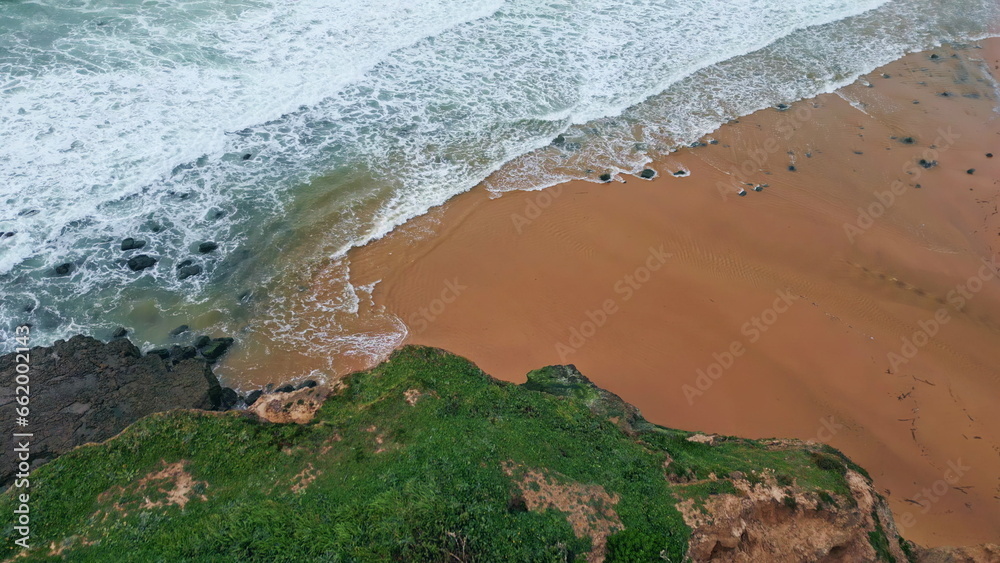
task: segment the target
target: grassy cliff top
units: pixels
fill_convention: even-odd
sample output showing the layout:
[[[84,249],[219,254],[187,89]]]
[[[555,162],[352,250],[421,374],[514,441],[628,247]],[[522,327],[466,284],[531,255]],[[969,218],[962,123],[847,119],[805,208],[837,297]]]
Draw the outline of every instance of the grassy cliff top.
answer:
[[[736,493],[731,479],[768,480],[833,503],[852,503],[845,477],[851,462],[831,448],[777,440],[761,441],[698,435],[651,425],[618,397],[595,387],[570,366],[538,369],[520,386],[494,380],[463,358],[430,348],[406,347],[377,368],[350,376],[308,424],[272,424],[240,412],[171,411],[144,418],[107,443],[83,446],[34,471],[31,480],[31,549],[19,561],[70,559],[76,561],[364,561],[369,560],[464,561],[629,560],[683,561],[691,532],[676,505],[692,498],[696,507],[715,495]],[[4,528],[3,558],[16,556],[14,524]],[[0,511],[10,515],[17,504],[13,488],[0,497]]]

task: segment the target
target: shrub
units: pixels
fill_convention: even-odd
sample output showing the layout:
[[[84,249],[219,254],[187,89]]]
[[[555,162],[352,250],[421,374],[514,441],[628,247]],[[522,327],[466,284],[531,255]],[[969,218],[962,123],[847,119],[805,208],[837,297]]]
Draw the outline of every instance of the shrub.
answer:
[[[609,536],[607,542],[607,551],[606,562],[611,563],[621,563],[661,561],[660,554],[664,541],[656,536],[631,529],[626,529]]]

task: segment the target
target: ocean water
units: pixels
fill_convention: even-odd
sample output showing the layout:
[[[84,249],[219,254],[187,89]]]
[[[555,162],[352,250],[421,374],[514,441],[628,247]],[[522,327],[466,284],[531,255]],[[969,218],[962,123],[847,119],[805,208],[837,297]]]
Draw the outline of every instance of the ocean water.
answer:
[[[168,330],[183,322],[215,332],[263,331],[321,349],[342,341],[375,354],[399,341],[405,329],[363,335],[338,333],[336,326],[296,326],[291,314],[299,307],[351,313],[372,289],[352,287],[345,273],[340,294],[325,300],[289,297],[288,287],[307,277],[314,264],[335,258],[470,188],[503,167],[488,186],[493,190],[534,189],[600,172],[637,173],[653,155],[696,141],[733,117],[833,90],[908,52],[997,34],[998,4],[989,0],[739,0],[722,4],[705,0],[641,0],[546,2],[534,0],[418,0],[176,1],[4,0],[0,10],[0,352],[12,348],[14,325],[32,323],[37,345],[82,331],[104,337],[123,325],[146,347],[165,343]],[[158,258],[156,267],[136,273],[125,267],[126,259],[141,252]],[[204,272],[180,281],[176,266],[189,259]],[[120,251],[125,236],[147,241],[142,250]],[[196,248],[204,240],[218,243],[219,249],[203,255]],[[63,264],[73,265],[66,275],[55,272]]]

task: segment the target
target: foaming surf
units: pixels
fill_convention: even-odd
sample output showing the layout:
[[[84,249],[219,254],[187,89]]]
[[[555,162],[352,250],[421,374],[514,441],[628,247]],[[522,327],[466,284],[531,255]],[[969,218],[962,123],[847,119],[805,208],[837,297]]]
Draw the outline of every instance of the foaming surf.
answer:
[[[720,8],[705,0],[582,2],[569,6],[533,1],[409,2],[404,9],[392,0],[336,3],[246,1],[106,4],[85,1],[4,3],[0,8],[0,194],[6,206],[0,214],[0,234],[0,351],[10,346],[13,325],[34,323],[39,344],[83,330],[99,335],[123,324],[145,345],[162,342],[173,321],[194,318],[199,331],[263,331],[320,350],[340,343],[361,354],[383,354],[403,338],[401,323],[345,336],[335,324],[300,326],[291,310],[357,315],[364,292],[350,285],[349,272],[337,279],[338,295],[316,295],[296,288],[315,264],[386,233],[488,177],[492,191],[538,188],[604,171],[635,173],[656,154],[697,140],[729,119],[834,89],[909,51],[990,35],[998,7],[982,0],[957,0],[946,11],[927,1],[805,1],[745,0]],[[156,267],[137,273],[124,266],[127,258],[141,252],[158,258]],[[144,249],[125,253],[117,246],[125,236],[146,240]],[[181,281],[176,268],[189,259],[204,271]],[[202,255],[197,246],[215,240],[220,248]],[[55,268],[70,263],[64,276]]]

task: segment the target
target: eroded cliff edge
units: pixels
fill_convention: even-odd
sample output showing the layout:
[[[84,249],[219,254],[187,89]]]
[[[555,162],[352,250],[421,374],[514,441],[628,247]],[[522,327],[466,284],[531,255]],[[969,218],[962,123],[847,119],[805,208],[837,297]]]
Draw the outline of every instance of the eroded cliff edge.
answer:
[[[19,560],[111,561],[128,552],[133,560],[323,561],[330,560],[496,561],[596,561],[997,561],[1000,557],[998,546],[926,550],[901,539],[888,509],[862,468],[830,447],[788,440],[749,440],[668,429],[647,422],[633,406],[592,384],[570,365],[538,369],[520,386],[494,380],[464,359],[439,350],[407,346],[375,369],[350,376],[330,390],[308,388],[266,396],[248,411],[175,410],[141,418],[110,441],[78,447],[32,472],[31,547]],[[4,528],[3,556],[18,556],[12,523]],[[0,512],[12,514],[17,502],[12,490],[0,497]],[[214,403],[196,390],[197,401]]]

